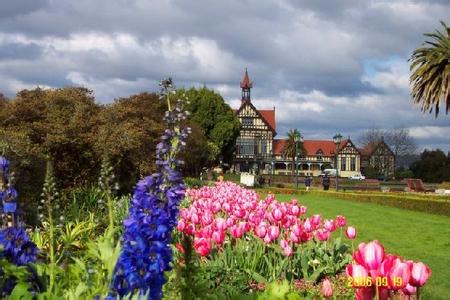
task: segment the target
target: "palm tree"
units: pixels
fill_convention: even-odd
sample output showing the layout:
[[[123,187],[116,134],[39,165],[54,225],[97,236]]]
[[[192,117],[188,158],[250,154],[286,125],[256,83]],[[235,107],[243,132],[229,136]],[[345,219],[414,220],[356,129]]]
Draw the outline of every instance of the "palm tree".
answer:
[[[296,144],[296,140],[302,140],[302,136],[298,130],[296,129],[290,129],[288,133],[288,137],[287,142],[284,146],[282,153],[284,157],[288,157],[292,158],[293,164],[293,166],[295,166]],[[303,143],[299,142],[297,142],[297,155],[302,156],[306,154],[306,151],[303,146]]]
[[[414,103],[421,104],[422,111],[428,111],[431,113],[434,107],[436,117],[438,116],[440,105],[445,103],[446,107],[446,113],[447,115],[450,107],[450,29],[442,20],[441,23],[445,30],[441,32],[437,30],[433,33],[426,33],[425,36],[430,37],[432,41],[426,41],[422,47],[415,50],[412,54],[410,60],[411,63],[410,68],[411,72],[410,81],[412,88],[411,93]]]

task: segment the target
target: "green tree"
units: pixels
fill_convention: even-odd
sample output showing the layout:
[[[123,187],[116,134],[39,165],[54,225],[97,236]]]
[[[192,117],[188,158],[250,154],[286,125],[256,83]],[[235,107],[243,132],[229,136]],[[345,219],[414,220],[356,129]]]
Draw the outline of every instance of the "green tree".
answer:
[[[414,102],[420,104],[423,111],[428,111],[431,113],[434,107],[436,118],[439,113],[439,106],[445,104],[447,115],[450,107],[450,29],[442,20],[441,23],[444,28],[444,33],[437,30],[433,33],[427,33],[424,35],[432,39],[429,41],[425,41],[424,46],[415,50],[412,54],[410,60],[411,62],[410,69],[412,73],[410,77],[412,88],[411,92]]]
[[[178,93],[185,94],[188,98],[190,103],[187,106],[187,110],[191,113],[190,120],[200,125],[207,139],[220,149],[219,155],[223,158],[224,161],[231,162],[235,145],[236,139],[240,131],[240,124],[238,119],[228,104],[227,105],[221,95],[205,87],[200,89],[192,88],[188,90],[179,89]]]
[[[420,160],[415,162],[411,165],[410,169],[414,174],[414,176],[423,180],[423,181],[430,182],[438,183],[450,180],[450,156],[446,156],[444,152],[439,149],[435,150],[425,150],[421,153]]]
[[[97,121],[99,125],[99,129],[96,134],[95,147],[99,157],[108,156],[115,169],[118,181],[122,184],[120,187],[122,191],[130,191],[138,178],[152,173],[155,169],[155,149],[161,135],[164,130],[164,125],[162,119],[166,106],[164,102],[159,100],[159,96],[154,93],[141,93],[131,96],[117,99],[112,105],[105,106],[99,114]]]
[[[283,156],[292,158],[293,166],[296,166],[295,165],[295,158],[296,154],[300,157],[306,155],[306,151],[304,147],[302,142],[299,141],[303,138],[300,132],[296,129],[290,129],[288,133],[288,138],[286,143],[282,151]],[[293,172],[296,168],[294,167]]]

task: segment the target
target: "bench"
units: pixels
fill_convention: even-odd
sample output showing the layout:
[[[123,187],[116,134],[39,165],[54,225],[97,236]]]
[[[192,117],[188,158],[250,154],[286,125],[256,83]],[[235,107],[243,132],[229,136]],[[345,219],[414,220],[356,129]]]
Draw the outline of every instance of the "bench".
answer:
[[[415,192],[424,192],[422,193],[430,192],[434,192],[434,189],[430,189],[425,187],[421,179],[414,179],[408,178],[410,179],[405,179],[405,183],[406,183],[410,191]]]

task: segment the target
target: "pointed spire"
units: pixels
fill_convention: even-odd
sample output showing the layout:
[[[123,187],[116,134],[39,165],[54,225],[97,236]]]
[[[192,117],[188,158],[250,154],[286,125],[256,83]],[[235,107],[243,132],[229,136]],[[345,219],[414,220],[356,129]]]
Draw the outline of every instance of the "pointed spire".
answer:
[[[240,83],[240,87],[243,89],[248,89],[252,88],[252,82],[250,81],[247,69],[246,67],[245,72],[243,79]]]

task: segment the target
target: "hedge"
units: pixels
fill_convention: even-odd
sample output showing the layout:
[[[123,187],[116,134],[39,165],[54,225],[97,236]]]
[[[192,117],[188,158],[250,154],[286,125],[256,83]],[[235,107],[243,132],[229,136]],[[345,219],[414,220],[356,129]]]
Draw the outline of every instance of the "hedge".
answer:
[[[317,195],[325,197],[330,197],[357,202],[370,203],[381,205],[390,206],[410,210],[429,213],[432,214],[450,216],[450,197],[445,198],[445,196],[441,198],[434,197],[426,199],[429,196],[421,197],[413,197],[406,195],[398,195],[378,194],[339,192],[327,191],[318,191],[316,190],[311,192]]]

